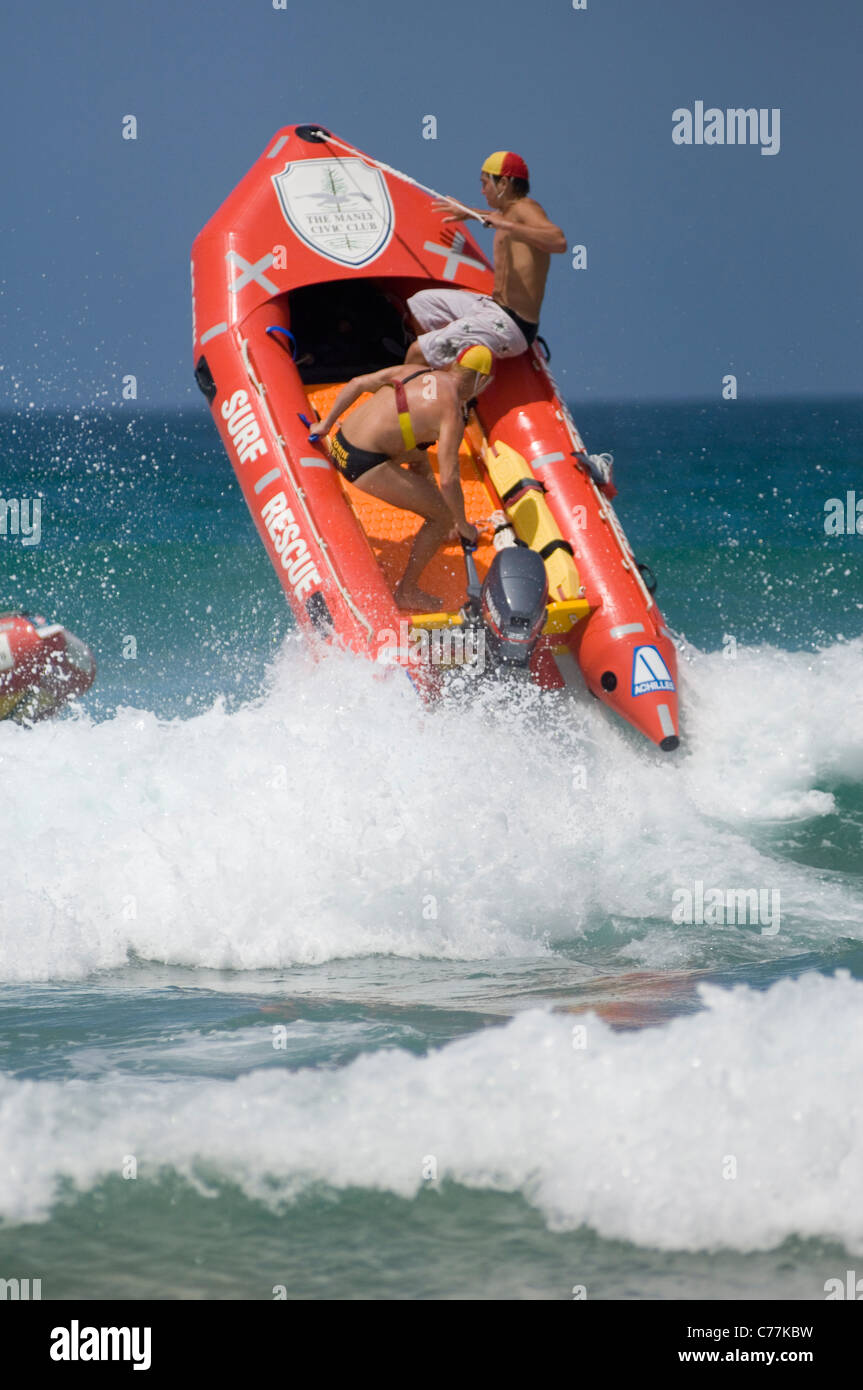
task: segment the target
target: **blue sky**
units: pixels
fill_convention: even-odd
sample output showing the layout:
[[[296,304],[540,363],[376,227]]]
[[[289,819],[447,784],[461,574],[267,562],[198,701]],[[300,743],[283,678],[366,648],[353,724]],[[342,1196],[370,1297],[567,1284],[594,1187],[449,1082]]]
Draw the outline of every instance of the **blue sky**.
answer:
[[[573,244],[587,245],[588,268],[576,272],[568,255],[553,260],[541,327],[553,350],[553,367],[569,400],[719,398],[723,374],[737,374],[739,397],[856,394],[861,391],[861,224],[859,78],[863,9],[859,0],[594,0],[578,12],[569,0],[351,4],[327,0],[275,10],[271,0],[87,0],[79,5],[50,0],[3,15],[0,95],[5,145],[0,280],[0,406],[118,403],[122,375],[137,375],[140,407],[197,402],[192,373],[188,260],[193,237],[282,124],[313,119],[429,185],[476,203],[480,162],[492,149],[515,148],[530,164],[534,192]],[[672,112],[701,100],[706,106],[781,109],[781,149],[774,157],[750,146],[678,146],[672,142]],[[122,117],[137,116],[138,141],[121,139]],[[437,116],[438,140],[422,139],[422,118]]]

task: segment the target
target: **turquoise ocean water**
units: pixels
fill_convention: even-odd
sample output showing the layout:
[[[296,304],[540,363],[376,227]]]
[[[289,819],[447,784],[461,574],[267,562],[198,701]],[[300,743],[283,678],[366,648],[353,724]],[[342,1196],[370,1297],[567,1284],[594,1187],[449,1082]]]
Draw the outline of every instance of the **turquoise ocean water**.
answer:
[[[863,489],[863,401],[572,407],[589,449],[616,454],[617,510],[636,552],[659,576],[659,603],[680,644],[682,748],[662,756],[587,697],[533,695],[422,709],[404,676],[340,655],[309,661],[205,408],[171,414],[22,411],[0,417],[3,497],[44,497],[40,545],[0,534],[0,606],[41,611],[86,639],[99,661],[98,683],[74,713],[31,730],[0,724],[0,1278],[41,1278],[43,1298],[396,1298],[477,1299],[762,1298],[816,1299],[863,1256],[863,852],[863,535],[826,535],[825,503]],[[750,922],[676,922],[674,895],[697,886],[774,893],[782,911],[774,934]]]

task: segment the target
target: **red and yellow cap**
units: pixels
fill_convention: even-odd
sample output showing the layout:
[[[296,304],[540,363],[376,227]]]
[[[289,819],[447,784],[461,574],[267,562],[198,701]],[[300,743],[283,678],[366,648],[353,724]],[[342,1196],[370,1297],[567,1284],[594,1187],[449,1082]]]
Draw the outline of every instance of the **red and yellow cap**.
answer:
[[[456,358],[457,364],[464,369],[475,371],[484,376],[490,376],[493,370],[494,358],[490,349],[485,344],[470,344],[459,353]]]
[[[498,151],[490,155],[482,165],[482,171],[494,176],[504,175],[513,178],[529,181],[528,167],[524,160],[516,153],[509,151]]]

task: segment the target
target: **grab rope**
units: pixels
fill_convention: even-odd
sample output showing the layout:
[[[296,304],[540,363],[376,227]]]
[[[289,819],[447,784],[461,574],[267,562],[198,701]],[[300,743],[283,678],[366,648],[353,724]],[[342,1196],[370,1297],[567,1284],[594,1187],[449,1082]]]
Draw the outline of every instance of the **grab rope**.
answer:
[[[320,128],[315,128],[312,133],[316,135],[322,143],[327,143],[337,146],[379,169],[390,174],[438,199],[444,200],[453,204],[469,217],[479,221],[484,225],[489,225],[487,219],[480,213],[448,195],[443,195],[432,188],[423,184],[391,166],[370,156],[360,153],[353,147],[339,140]]]
[[[289,330],[277,325],[271,325],[264,330],[268,335],[281,334],[290,340],[290,345],[283,343],[281,344],[287,347],[291,354],[292,359],[296,360],[296,340],[294,334]],[[275,340],[281,342],[281,338]]]

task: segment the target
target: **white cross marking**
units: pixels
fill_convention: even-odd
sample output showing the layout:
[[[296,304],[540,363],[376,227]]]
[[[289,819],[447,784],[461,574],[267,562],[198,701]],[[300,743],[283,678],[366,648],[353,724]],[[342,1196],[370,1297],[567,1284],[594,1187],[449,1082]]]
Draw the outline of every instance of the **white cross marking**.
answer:
[[[469,256],[462,254],[461,248],[465,245],[466,238],[462,232],[456,232],[451,247],[428,241],[424,241],[424,249],[443,255],[447,258],[441,277],[447,280],[454,279],[460,263],[481,270],[487,269],[484,264]]]
[[[262,274],[262,269],[272,264],[274,260],[272,253],[268,253],[252,266],[249,262],[236,252],[231,250],[226,253],[226,259],[239,267],[242,273],[229,282],[230,293],[236,294],[253,280],[271,295],[279,293],[279,288]]]

